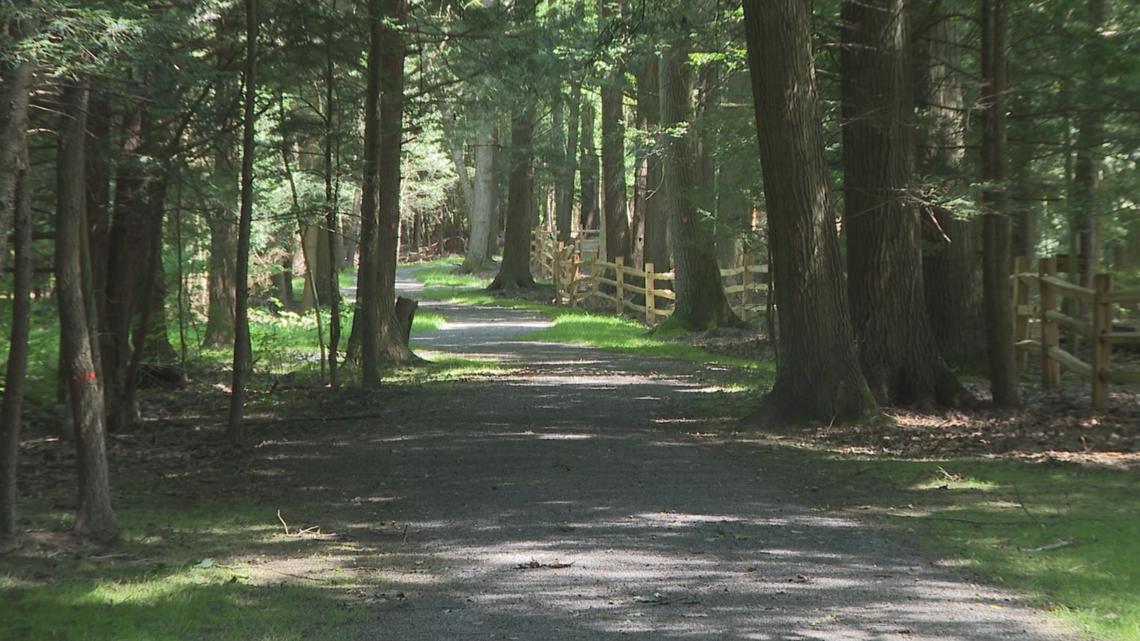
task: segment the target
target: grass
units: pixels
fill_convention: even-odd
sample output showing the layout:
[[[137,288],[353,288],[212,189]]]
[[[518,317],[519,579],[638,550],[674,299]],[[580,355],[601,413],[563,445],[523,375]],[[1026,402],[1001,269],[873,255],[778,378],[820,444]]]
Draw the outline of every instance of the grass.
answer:
[[[1140,529],[1140,478],[1133,472],[999,460],[908,461],[863,459],[846,461],[842,467],[866,470],[869,481],[858,483],[866,492],[858,497],[858,504],[869,505],[912,540],[917,539],[945,565],[978,573],[991,581],[1028,593],[1034,602],[1091,636],[1108,641],[1134,641],[1140,638],[1140,549],[1136,537]],[[892,491],[866,491],[886,483]],[[1054,549],[1041,548],[1070,542]]]
[[[551,317],[553,327],[528,332],[522,336],[524,340],[565,343],[591,346],[610,351],[699,363],[716,364],[767,371],[772,369],[772,365],[745,358],[717,354],[670,339],[682,336],[682,332],[651,335],[647,326],[631,319],[523,300],[498,297],[483,290],[491,280],[469,275],[459,274],[446,267],[435,267],[416,271],[415,276],[427,289],[421,293],[422,298],[471,305],[499,306],[538,313]]]

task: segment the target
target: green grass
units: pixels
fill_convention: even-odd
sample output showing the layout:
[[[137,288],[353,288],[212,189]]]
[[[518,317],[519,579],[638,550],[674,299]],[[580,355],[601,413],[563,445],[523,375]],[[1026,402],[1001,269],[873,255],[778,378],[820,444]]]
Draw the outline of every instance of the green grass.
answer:
[[[691,362],[717,364],[768,371],[772,369],[772,364],[739,357],[721,355],[668,339],[681,336],[678,331],[662,335],[651,335],[647,326],[631,319],[523,300],[497,297],[483,290],[489,280],[475,278],[475,284],[461,282],[473,277],[459,274],[437,273],[433,271],[422,276],[418,271],[416,275],[429,288],[422,292],[422,298],[447,301],[459,304],[497,306],[539,313],[549,316],[554,323],[553,327],[528,332],[521,337],[525,340],[566,343],[591,346],[611,351]]]
[[[429,266],[417,268],[413,273],[414,278],[426,287],[439,288],[484,288],[492,282],[490,278],[482,276],[457,272],[454,265],[446,264],[439,265],[435,264],[424,264]]]
[[[1140,640],[1140,505],[1140,477],[1135,473],[1070,465],[974,460],[924,462],[896,460],[850,460],[843,467],[865,469],[871,481],[858,484],[868,489],[886,483],[893,491],[868,493],[857,502],[870,505],[888,522],[920,541],[946,565],[976,572],[990,580],[1029,593],[1034,601],[1095,638],[1114,641]],[[1068,540],[1073,544],[1049,550],[1039,548]]]

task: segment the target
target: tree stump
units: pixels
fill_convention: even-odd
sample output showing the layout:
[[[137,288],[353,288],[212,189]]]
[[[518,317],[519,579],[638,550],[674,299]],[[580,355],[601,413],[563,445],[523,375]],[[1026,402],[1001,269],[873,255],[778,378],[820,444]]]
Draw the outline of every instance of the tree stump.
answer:
[[[402,330],[402,339],[405,346],[409,346],[411,328],[418,305],[418,301],[401,296],[396,299],[395,310],[396,318]]]

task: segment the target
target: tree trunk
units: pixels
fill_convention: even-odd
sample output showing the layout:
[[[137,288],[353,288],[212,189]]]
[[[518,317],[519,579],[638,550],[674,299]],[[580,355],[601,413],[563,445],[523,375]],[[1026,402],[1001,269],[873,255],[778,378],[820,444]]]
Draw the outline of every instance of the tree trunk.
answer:
[[[76,439],[79,494],[76,519],[76,532],[82,537],[104,542],[116,539],[119,531],[111,506],[109,472],[107,463],[104,400],[101,375],[98,370],[98,346],[94,335],[96,324],[88,297],[90,293],[90,267],[84,264],[83,237],[85,230],[85,150],[87,93],[85,88],[63,80],[58,164],[55,264],[60,322],[61,377],[66,381]]]
[[[571,240],[575,177],[577,160],[579,118],[581,106],[581,82],[576,80],[571,83],[566,128],[566,145],[562,152],[561,164],[557,178],[556,188],[558,192],[555,207],[555,221],[559,241],[568,244]]]
[[[399,27],[405,22],[406,0],[385,0],[385,13],[381,65],[379,118],[380,122],[380,152],[378,156],[379,186],[378,206],[379,210],[378,269],[378,347],[382,359],[387,362],[402,363],[416,359],[402,339],[402,330],[396,316],[395,282],[400,225],[401,166],[404,104],[404,64],[406,53],[406,45]]]
[[[234,337],[236,274],[237,237],[239,165],[235,157],[235,148],[229,135],[220,137],[214,152],[211,181],[213,206],[207,217],[210,248],[207,259],[207,320],[203,338],[204,347],[215,349],[227,348],[233,345]],[[217,39],[216,66],[218,76],[215,82],[213,107],[219,129],[228,129],[233,121],[236,102],[235,86],[229,75],[228,35],[225,30],[227,19],[219,20]]]
[[[1097,209],[1098,205],[1096,195],[1103,156],[1102,147],[1105,140],[1104,80],[1102,71],[1106,65],[1103,53],[1106,45],[1099,43],[1090,43],[1086,57],[1085,65],[1088,75],[1084,82],[1076,143],[1076,154],[1073,172],[1073,217],[1077,224],[1078,247],[1082,262],[1081,269],[1081,285],[1091,289],[1094,276],[1100,269],[1100,234]],[[1110,14],[1111,6],[1110,0],[1088,0],[1088,32],[1101,39],[1100,31]]]
[[[982,41],[982,102],[984,109],[984,125],[982,141],[982,181],[999,186],[983,193],[983,201],[987,211],[983,216],[983,302],[989,360],[989,371],[994,405],[998,407],[1014,407],[1020,404],[1016,369],[1012,314],[1013,304],[1009,276],[1011,272],[1010,239],[1010,221],[1005,214],[1006,196],[1004,184],[1007,174],[1005,100],[1006,85],[1005,54],[1006,21],[1005,0],[982,0],[981,9]]]
[[[349,342],[351,350],[354,335],[359,337],[362,371],[361,386],[366,389],[374,389],[380,385],[379,352],[379,250],[379,159],[381,142],[380,115],[380,97],[382,76],[381,63],[384,43],[382,22],[384,11],[382,0],[368,0],[368,14],[370,38],[367,64],[367,88],[365,98],[365,119],[362,190],[359,243],[360,255],[358,271],[357,306]]]
[[[745,28],[768,214],[775,297],[778,309],[780,356],[775,384],[755,418],[767,420],[800,419],[823,421],[864,419],[878,410],[860,370],[851,326],[824,155],[823,138],[812,51],[810,6],[800,0],[744,0]]]
[[[694,142],[690,124],[690,75],[686,66],[687,50],[687,35],[681,37],[662,54],[660,65],[661,124],[668,129],[684,129],[684,133],[671,135],[666,144],[664,159],[665,200],[672,226],[672,253],[674,265],[674,290],[676,297],[670,322],[691,329],[703,329],[721,326],[734,326],[742,324],[731,308],[723,288],[711,226],[699,213],[696,200],[699,195],[698,173],[694,160]]]
[[[599,159],[595,149],[594,134],[595,110],[591,99],[585,95],[581,110],[580,177],[580,229],[597,229],[599,214],[599,193],[598,189],[599,171]]]
[[[474,272],[484,268],[489,263],[488,238],[491,233],[492,219],[496,214],[494,210],[496,184],[495,177],[495,149],[497,145],[495,134],[493,119],[488,117],[479,122],[475,137],[475,170],[472,200],[468,205],[470,213],[470,225],[467,251],[463,267],[465,271]]]
[[[0,556],[16,547],[18,535],[17,518],[17,474],[23,399],[28,357],[30,326],[30,295],[33,275],[31,190],[28,174],[26,130],[26,126],[17,129],[16,144],[18,150],[14,167],[14,250],[12,308],[9,349],[5,377],[3,399],[0,405]]]
[[[535,114],[533,106],[512,116],[511,155],[511,171],[509,179],[508,204],[506,227],[506,241],[499,272],[493,282],[488,286],[489,290],[511,290],[531,287],[534,283],[530,270],[531,218],[534,214],[534,162],[533,137]]]
[[[929,324],[923,288],[919,220],[912,189],[915,147],[912,78],[908,16],[904,0],[848,0],[841,6],[844,42],[840,56],[843,104],[843,151],[849,297],[864,378],[880,404],[930,406],[958,404],[966,394],[940,355]]]
[[[248,314],[248,282],[253,201],[254,164],[256,119],[256,74],[258,50],[257,45],[258,31],[257,0],[245,0],[246,19],[244,84],[243,101],[243,129],[240,210],[238,228],[234,325],[235,329],[230,406],[227,434],[232,445],[239,447],[244,444],[244,427],[242,422],[245,388],[252,360]]]
[[[936,342],[944,358],[949,364],[979,370],[985,361],[984,324],[982,320],[982,292],[979,254],[980,226],[977,220],[965,220],[936,202],[926,206],[923,219],[924,252],[923,257],[923,278],[927,313]],[[961,177],[961,164],[964,157],[966,124],[964,91],[958,70],[961,66],[961,35],[952,22],[937,14],[923,42],[927,62],[921,90],[930,125],[921,131],[920,152],[920,170],[949,192]]]
[[[604,217],[606,233],[606,255],[609,262],[620,256],[628,264],[631,257],[630,227],[627,206],[625,158],[624,94],[624,63],[619,59],[613,61],[613,68],[608,77],[602,79],[601,96],[602,160]],[[598,17],[601,28],[612,28],[611,14],[615,0],[598,0]]]
[[[329,22],[329,31],[326,35],[325,44],[326,61],[325,70],[325,139],[324,150],[325,224],[328,231],[327,239],[329,256],[327,278],[328,282],[330,317],[328,364],[331,388],[336,391],[339,387],[338,354],[341,329],[341,296],[339,274],[342,251],[339,218],[339,156],[334,151],[336,131],[337,101],[335,91],[335,66],[333,54],[333,25]]]
[[[110,98],[106,91],[91,89],[89,100],[86,179],[88,245],[90,249],[93,287],[92,293],[96,304],[98,318],[105,319],[107,269],[109,262],[108,250],[111,200],[111,178],[113,166],[111,151],[114,143],[112,135],[112,120],[114,114]]]
[[[667,272],[672,264],[668,241],[668,209],[664,206],[665,196],[662,156],[655,150],[644,158],[644,213],[641,218],[643,227],[643,263],[653,263],[656,270]],[[651,133],[660,126],[659,64],[655,55],[645,62],[638,79],[638,114],[643,128]]]
[[[146,163],[153,150],[148,115],[144,113],[145,107],[137,106],[124,115],[124,138],[115,180],[115,199],[108,239],[106,275],[100,345],[108,431],[114,433],[126,427],[134,420],[122,402],[129,386],[128,375],[131,351],[131,328],[143,293],[149,283],[144,276],[150,269],[149,247],[150,227],[148,197],[148,171]]]
[[[24,136],[28,123],[28,107],[32,69],[31,62],[22,62],[12,65],[5,61],[0,68],[0,130],[0,273],[2,273],[7,255],[7,240],[11,229],[16,208],[16,181],[20,150],[19,142]]]

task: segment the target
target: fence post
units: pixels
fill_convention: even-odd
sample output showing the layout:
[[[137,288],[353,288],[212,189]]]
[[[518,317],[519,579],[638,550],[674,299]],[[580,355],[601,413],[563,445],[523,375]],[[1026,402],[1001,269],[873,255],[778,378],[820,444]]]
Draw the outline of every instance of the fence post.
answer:
[[[577,290],[580,277],[580,254],[572,250],[569,257],[570,261],[570,279],[568,285],[568,304],[571,308],[575,308],[577,303]]]
[[[1016,257],[1014,264],[1013,291],[1014,313],[1014,338],[1015,344],[1029,338],[1029,316],[1027,311],[1023,313],[1023,307],[1028,305],[1030,300],[1030,288],[1021,280],[1021,274],[1028,272],[1032,269],[1032,259],[1025,257]],[[1020,370],[1028,369],[1029,353],[1025,347],[1017,348],[1017,365]]]
[[[590,296],[594,298],[597,294],[599,289],[598,256],[597,252],[591,252],[590,255],[591,270],[590,270],[592,281],[590,291]]]
[[[1107,372],[1111,358],[1111,345],[1103,336],[1112,331],[1113,319],[1113,304],[1103,301],[1103,297],[1111,290],[1113,281],[1111,274],[1102,273],[1094,275],[1094,297],[1092,313],[1092,332],[1091,336],[1092,358],[1092,395],[1094,410],[1105,411],[1108,405],[1108,385]]]
[[[645,278],[645,311],[647,324],[653,325],[656,317],[655,310],[655,300],[656,296],[655,289],[655,281],[654,266],[652,262],[648,262],[644,264]]]
[[[1056,274],[1057,258],[1042,258],[1039,263],[1039,290],[1041,334],[1041,367],[1042,387],[1047,388],[1054,388],[1059,384],[1060,374],[1060,364],[1049,355],[1051,350],[1059,347],[1059,335],[1057,322],[1049,318],[1049,313],[1056,310],[1057,302],[1057,297],[1055,288],[1044,280],[1046,276],[1052,276]]]
[[[552,280],[556,305],[561,305],[561,294],[560,281],[561,271],[560,266],[562,242],[558,241],[553,244],[551,255],[552,257]]]
[[[614,258],[615,270],[615,277],[616,287],[615,296],[616,300],[615,307],[615,313],[620,316],[624,313],[625,304],[624,297],[624,257],[618,256]]]
[[[750,267],[752,262],[752,258],[751,254],[746,252],[742,256],[742,264],[743,268],[742,277],[741,308],[741,320],[748,320],[748,307],[750,299],[750,289],[752,285],[752,276],[750,272]]]

